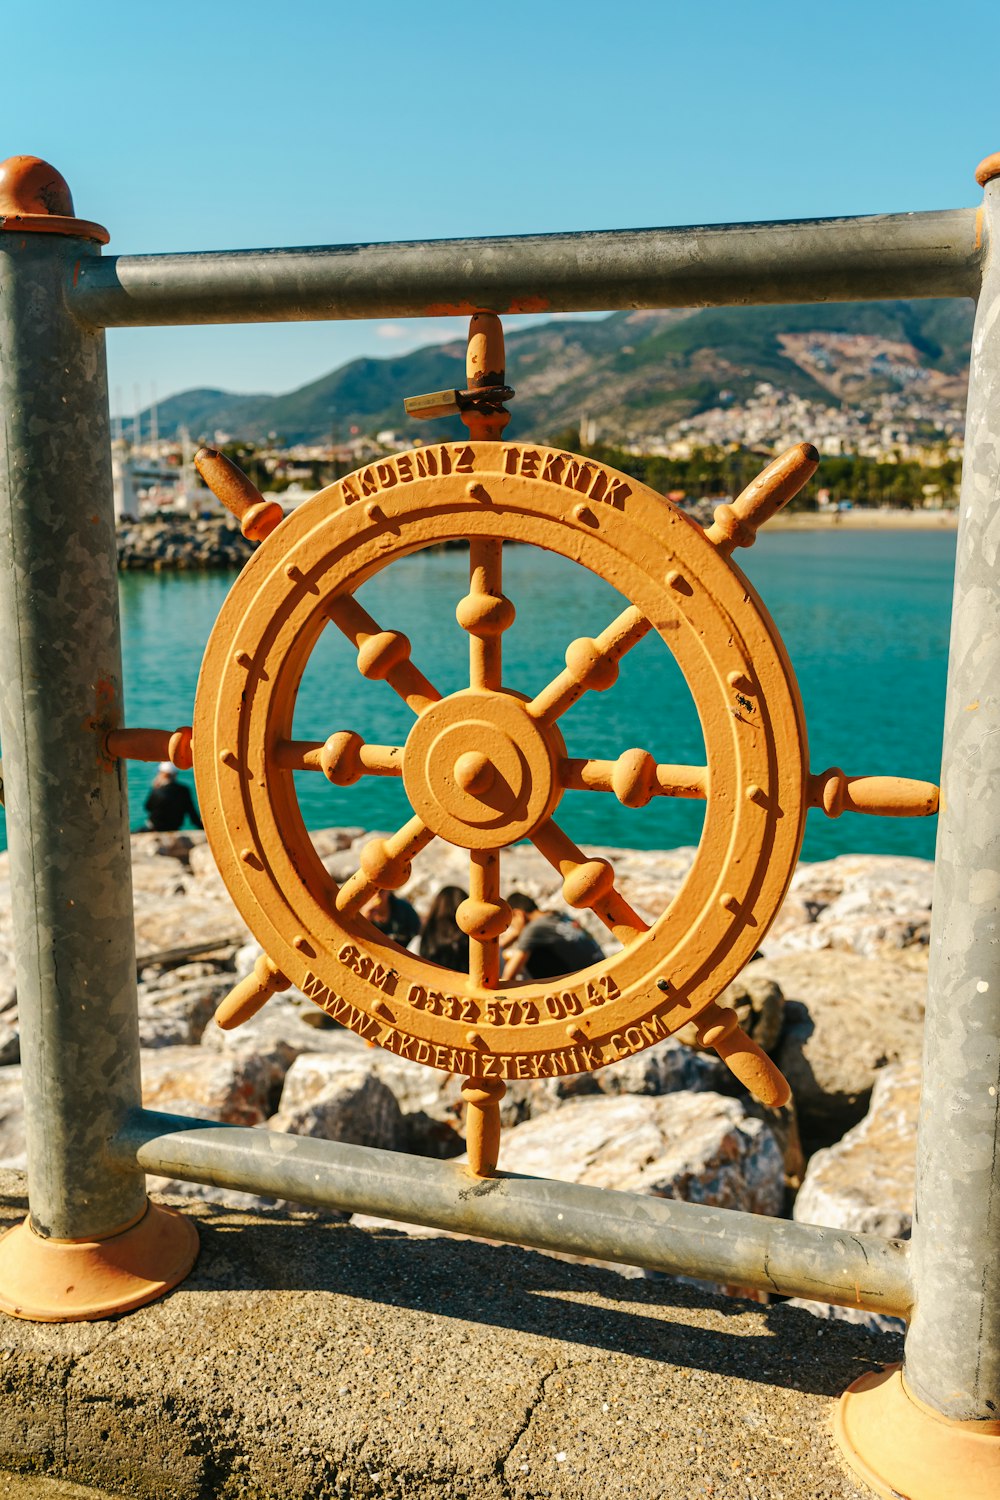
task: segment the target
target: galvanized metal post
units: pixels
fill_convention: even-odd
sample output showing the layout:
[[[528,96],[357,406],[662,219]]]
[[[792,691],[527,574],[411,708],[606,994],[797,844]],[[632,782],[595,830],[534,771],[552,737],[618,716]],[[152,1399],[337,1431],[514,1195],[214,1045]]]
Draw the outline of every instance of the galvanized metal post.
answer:
[[[984,223],[988,248],[973,338],[950,652],[935,879],[912,1252],[915,1306],[906,1341],[903,1374],[857,1382],[842,1403],[840,1437],[849,1458],[865,1477],[907,1497],[961,1494],[967,1500],[1000,1494],[1000,153],[983,163],[976,175],[985,188]]]
[[[100,228],[74,219],[70,194],[59,174],[34,158],[15,158],[0,167],[0,509],[0,721],[10,857],[29,1178],[30,1222],[0,1241],[0,1306],[13,1313],[50,1318],[99,1315],[93,1285],[78,1286],[60,1305],[46,1302],[46,1266],[65,1266],[66,1256],[44,1254],[61,1243],[105,1241],[148,1217],[143,1176],[112,1170],[107,1146],[129,1109],[140,1103],[136,979],[127,806],[122,765],[104,754],[103,735],[120,720],[121,666],[104,334],[80,325],[67,309],[66,294],[79,264],[99,254]]]
[[[950,657],[926,1029],[924,1081],[918,1148],[917,1217],[912,1238],[918,1301],[906,1349],[905,1378],[913,1393],[953,1420],[1000,1420],[1000,930],[1000,162],[997,176],[986,183],[984,209],[989,248],[973,339]]]

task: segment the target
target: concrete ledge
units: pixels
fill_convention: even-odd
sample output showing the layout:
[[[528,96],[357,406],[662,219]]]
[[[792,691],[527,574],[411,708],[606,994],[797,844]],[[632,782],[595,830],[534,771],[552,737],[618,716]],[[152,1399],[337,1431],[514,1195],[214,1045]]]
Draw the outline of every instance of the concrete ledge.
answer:
[[[0,1469],[43,1472],[131,1497],[236,1500],[375,1500],[572,1500],[710,1496],[716,1500],[868,1500],[840,1462],[829,1432],[830,1401],[860,1372],[900,1356],[900,1340],[814,1319],[799,1310],[716,1299],[668,1281],[635,1280],[517,1249],[356,1229],[308,1215],[238,1212],[187,1202],[202,1235],[202,1255],[189,1281],[162,1301],[111,1323],[56,1326],[0,1320]],[[0,1172],[0,1228],[24,1213],[23,1177]]]

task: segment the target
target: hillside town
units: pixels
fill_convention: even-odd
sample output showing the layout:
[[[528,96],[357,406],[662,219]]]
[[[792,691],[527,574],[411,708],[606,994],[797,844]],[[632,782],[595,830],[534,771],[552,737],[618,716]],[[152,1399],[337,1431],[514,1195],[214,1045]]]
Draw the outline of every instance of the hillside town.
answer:
[[[690,418],[683,419],[659,438],[651,434],[639,439],[639,451],[685,459],[701,448],[723,448],[728,444],[777,453],[806,433],[823,455],[840,456],[851,454],[881,462],[912,460],[926,467],[935,467],[947,460],[961,460],[965,416],[964,405],[949,397],[939,396],[920,377],[926,373],[917,369],[905,388],[877,395],[865,409],[845,403],[835,407],[810,400],[761,381],[748,398],[737,404],[731,392],[721,390],[718,404]]]
[[[753,455],[763,462],[806,436],[826,458],[851,458],[877,465],[912,465],[922,472],[904,500],[911,507],[945,508],[956,503],[964,432],[964,407],[950,389],[941,393],[923,369],[904,369],[900,388],[873,396],[867,405],[821,403],[760,380],[749,397],[738,402],[730,390],[720,389],[717,404],[662,429],[646,431],[603,422],[582,413],[576,428],[555,435],[555,445],[586,451],[610,445],[621,455],[687,461],[701,457],[716,466],[730,455]],[[219,504],[201,482],[192,462],[195,444],[186,428],[173,437],[159,438],[153,419],[138,412],[131,420],[119,419],[113,454],[116,515],[121,523],[173,516],[219,518]],[[292,507],[362,464],[390,453],[421,446],[423,431],[402,425],[351,434],[347,440],[284,443],[276,436],[258,445],[222,428],[199,436],[233,454],[266,498],[280,496],[284,507]],[[697,511],[701,500],[732,498],[709,481],[710,467],[698,488],[686,487],[677,475],[670,497]],[[821,485],[801,502],[806,508],[821,509],[866,502],[865,497],[840,493]]]

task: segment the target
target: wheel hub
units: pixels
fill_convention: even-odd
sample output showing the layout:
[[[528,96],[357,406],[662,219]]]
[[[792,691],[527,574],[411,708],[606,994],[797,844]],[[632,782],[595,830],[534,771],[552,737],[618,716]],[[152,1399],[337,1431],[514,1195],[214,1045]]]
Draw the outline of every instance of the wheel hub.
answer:
[[[415,723],[405,744],[403,780],[413,810],[433,832],[456,846],[472,850],[498,849],[531,835],[556,807],[563,792],[557,776],[558,757],[565,752],[558,730],[541,727],[528,712],[524,700],[509,692],[467,688],[430,707]]]

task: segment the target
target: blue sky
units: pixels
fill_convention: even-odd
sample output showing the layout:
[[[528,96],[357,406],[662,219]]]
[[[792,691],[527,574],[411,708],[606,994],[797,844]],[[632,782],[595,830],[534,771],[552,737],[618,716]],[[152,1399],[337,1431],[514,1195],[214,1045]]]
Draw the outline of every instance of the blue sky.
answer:
[[[836,215],[958,206],[977,201],[974,165],[1000,144],[1000,97],[996,85],[1000,13],[996,0],[950,0],[948,5],[849,0],[825,7],[788,1],[642,4],[632,0],[417,6],[397,0],[364,4],[204,0],[153,6],[107,0],[98,7],[46,0],[32,12],[22,3],[5,13],[0,155],[31,153],[50,159],[69,180],[79,213],[111,229],[110,253],[328,243]],[[122,408],[198,384],[243,391],[288,390],[361,353],[388,354],[447,337],[455,325],[417,321],[113,331],[109,335],[110,378]]]

